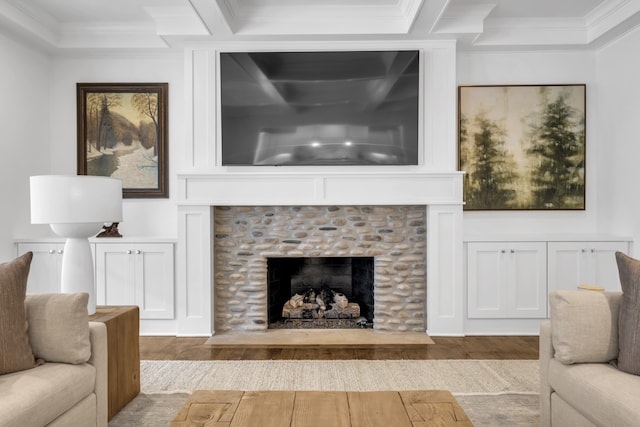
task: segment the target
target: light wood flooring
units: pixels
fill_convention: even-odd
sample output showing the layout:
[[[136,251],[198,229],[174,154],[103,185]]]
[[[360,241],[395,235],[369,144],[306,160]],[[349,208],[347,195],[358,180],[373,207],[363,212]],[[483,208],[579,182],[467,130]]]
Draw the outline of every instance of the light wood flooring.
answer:
[[[431,337],[436,344],[388,345],[299,345],[292,346],[264,345],[216,345],[204,344],[208,337],[140,337],[140,359],[145,360],[349,360],[357,359],[378,360],[411,359],[415,360],[436,359],[523,359],[536,360],[539,355],[538,349],[539,341],[537,336],[479,336],[457,337]]]

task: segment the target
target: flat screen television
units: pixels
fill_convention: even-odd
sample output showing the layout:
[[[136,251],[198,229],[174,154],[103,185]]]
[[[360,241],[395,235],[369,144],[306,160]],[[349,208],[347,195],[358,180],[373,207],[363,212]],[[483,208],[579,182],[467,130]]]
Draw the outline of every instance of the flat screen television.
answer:
[[[222,166],[264,165],[271,166],[304,165],[418,165],[419,91],[419,50],[385,50],[379,51],[242,52],[220,52],[220,97]]]

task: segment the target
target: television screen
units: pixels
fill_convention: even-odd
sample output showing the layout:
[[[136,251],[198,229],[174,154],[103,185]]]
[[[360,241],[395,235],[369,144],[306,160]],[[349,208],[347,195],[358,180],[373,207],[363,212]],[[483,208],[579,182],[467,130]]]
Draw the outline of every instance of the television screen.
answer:
[[[220,53],[222,165],[418,165],[419,51],[392,51],[231,52]]]

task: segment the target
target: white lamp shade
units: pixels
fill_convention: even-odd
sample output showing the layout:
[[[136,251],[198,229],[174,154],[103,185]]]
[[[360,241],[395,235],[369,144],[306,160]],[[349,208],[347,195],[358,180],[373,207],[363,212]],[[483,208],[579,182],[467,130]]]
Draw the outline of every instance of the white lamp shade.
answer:
[[[66,238],[63,254],[61,273],[61,292],[66,293],[85,292],[89,294],[87,310],[90,315],[96,312],[96,297],[92,254],[88,238],[98,232],[105,222],[120,222],[122,218],[122,185],[120,180],[107,177],[79,175],[75,176],[48,175],[30,177],[31,207],[31,223],[36,224],[48,224],[56,234]]]
[[[36,224],[72,224],[118,222],[122,221],[122,184],[120,180],[107,177],[82,175],[74,176],[54,175],[30,176],[31,210],[31,223]]]

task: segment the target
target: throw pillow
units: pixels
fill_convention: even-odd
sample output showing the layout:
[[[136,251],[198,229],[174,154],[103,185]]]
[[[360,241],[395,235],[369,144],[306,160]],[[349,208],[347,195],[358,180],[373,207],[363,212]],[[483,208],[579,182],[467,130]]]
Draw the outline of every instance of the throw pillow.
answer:
[[[621,303],[619,321],[619,345],[618,368],[622,371],[636,375],[640,375],[640,261],[632,258],[620,252],[616,252],[616,257],[623,294],[623,298]]]
[[[0,375],[32,368],[35,366],[35,360],[28,336],[28,325],[25,310],[25,300],[27,280],[33,253],[28,252],[8,263],[0,264]]]
[[[65,294],[31,294],[26,297],[27,317],[30,326],[29,335],[34,355],[48,362],[59,362],[73,364],[79,364],[87,362],[91,355],[89,324],[89,320],[87,308],[88,293],[67,293]]]
[[[618,333],[617,329],[619,306],[621,298],[620,293],[592,291],[578,291],[558,290],[550,293],[549,298],[551,313],[552,339],[556,359],[565,364],[582,363],[605,363],[615,359],[618,353]]]

